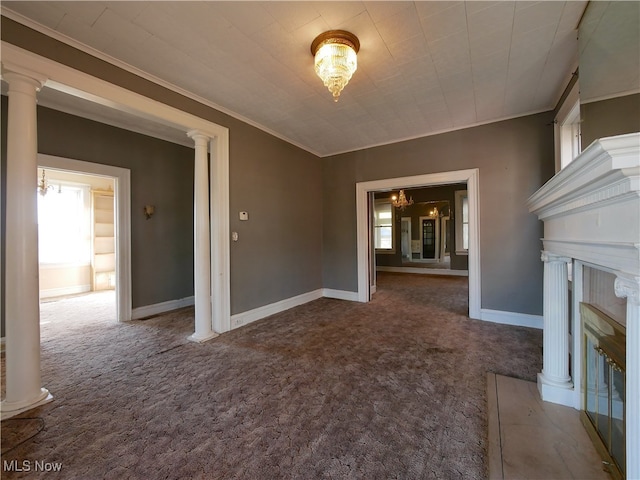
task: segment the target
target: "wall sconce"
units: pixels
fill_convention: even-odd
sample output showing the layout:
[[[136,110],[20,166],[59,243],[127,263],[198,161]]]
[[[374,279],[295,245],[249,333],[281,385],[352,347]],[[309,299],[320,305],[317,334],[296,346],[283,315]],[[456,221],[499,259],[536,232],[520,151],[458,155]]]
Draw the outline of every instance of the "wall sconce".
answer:
[[[155,206],[153,205],[145,205],[143,209],[144,213],[145,216],[147,220],[151,218],[154,215],[155,211]]]

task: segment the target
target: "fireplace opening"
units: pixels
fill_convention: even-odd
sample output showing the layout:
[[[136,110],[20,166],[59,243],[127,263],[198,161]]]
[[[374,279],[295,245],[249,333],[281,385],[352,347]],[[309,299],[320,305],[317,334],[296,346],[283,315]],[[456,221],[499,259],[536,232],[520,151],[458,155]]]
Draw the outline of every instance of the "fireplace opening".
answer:
[[[582,420],[594,443],[613,477],[617,479],[625,479],[625,394],[626,384],[625,365],[626,331],[625,327],[594,306],[586,303],[580,303],[583,336],[583,365],[584,409],[582,413]]]

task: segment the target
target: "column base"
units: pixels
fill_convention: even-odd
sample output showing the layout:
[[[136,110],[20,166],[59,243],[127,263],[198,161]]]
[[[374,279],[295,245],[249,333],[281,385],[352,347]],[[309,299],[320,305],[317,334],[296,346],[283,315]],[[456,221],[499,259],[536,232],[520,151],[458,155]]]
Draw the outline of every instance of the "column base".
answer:
[[[542,373],[538,373],[537,382],[538,390],[543,401],[567,406],[578,409],[580,408],[579,399],[576,395],[573,383],[571,381],[561,382],[550,380]]]
[[[0,403],[0,419],[3,420],[10,418],[24,412],[45,404],[53,400],[53,397],[46,388],[41,388],[40,394],[36,398],[25,401],[11,402],[4,400]]]
[[[202,343],[217,337],[219,334],[215,332],[210,332],[210,333],[203,335],[195,333],[186,338],[189,339],[187,340],[198,343]]]

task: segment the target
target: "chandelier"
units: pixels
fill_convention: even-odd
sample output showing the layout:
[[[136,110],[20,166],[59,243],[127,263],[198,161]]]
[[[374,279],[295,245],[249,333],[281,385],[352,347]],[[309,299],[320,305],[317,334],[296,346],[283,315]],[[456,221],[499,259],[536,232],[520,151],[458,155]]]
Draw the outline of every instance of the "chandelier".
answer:
[[[411,196],[408,201],[405,195],[404,190],[400,190],[398,196],[394,195],[393,194],[391,198],[393,206],[402,210],[404,210],[408,206],[412,205],[414,202]]]
[[[55,187],[52,185],[48,184],[46,179],[45,176],[45,171],[43,168],[42,172],[42,176],[38,183],[38,192],[41,196],[45,196],[50,188],[52,191]]]
[[[337,102],[340,94],[351,78],[357,67],[357,52],[359,51],[360,45],[358,38],[350,32],[339,30],[332,30],[321,34],[315,38],[311,45],[311,52],[315,59],[315,70],[317,74],[322,80],[324,84],[332,94],[335,102]]]

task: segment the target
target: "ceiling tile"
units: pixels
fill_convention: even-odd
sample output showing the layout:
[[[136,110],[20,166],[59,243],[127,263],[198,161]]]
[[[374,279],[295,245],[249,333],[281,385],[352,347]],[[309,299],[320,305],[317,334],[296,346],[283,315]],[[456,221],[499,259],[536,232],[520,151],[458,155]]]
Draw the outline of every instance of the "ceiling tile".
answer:
[[[40,24],[43,32],[50,28],[178,87],[264,129],[320,155],[357,149],[470,124],[530,113],[532,109],[553,105],[576,63],[575,28],[587,2],[451,2],[392,1],[352,2],[187,2],[175,1],[153,2],[2,2],[2,14],[21,14]],[[361,41],[358,68],[336,104],[314,71],[309,45],[318,34],[336,27],[354,32]],[[598,2],[590,3],[597,19],[608,10]]]
[[[467,31],[467,24],[466,11],[464,3],[458,2],[445,9],[440,9],[432,14],[428,11],[423,10],[420,19],[425,36],[429,41],[433,41],[459,33]],[[431,3],[440,3],[438,2],[425,2],[424,5],[431,5]]]
[[[562,15],[564,7],[564,2],[543,1],[534,4],[526,8],[521,8],[516,11],[513,25],[514,31],[522,32],[526,32],[537,29],[543,26],[553,26],[554,30],[556,28]]]

